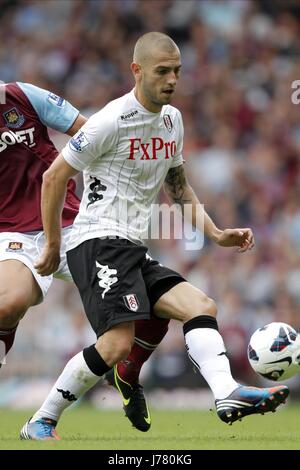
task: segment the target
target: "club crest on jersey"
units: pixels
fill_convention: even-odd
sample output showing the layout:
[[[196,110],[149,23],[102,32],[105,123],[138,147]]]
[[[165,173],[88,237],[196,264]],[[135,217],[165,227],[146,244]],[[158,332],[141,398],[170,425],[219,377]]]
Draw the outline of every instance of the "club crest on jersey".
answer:
[[[24,116],[20,113],[16,107],[14,107],[4,113],[3,114],[7,127],[12,128],[18,128],[22,126],[25,121],[25,120]]]
[[[54,104],[58,107],[63,107],[65,104],[65,100],[59,96],[55,94],[50,92],[48,95],[48,101],[53,104]]]
[[[169,114],[165,114],[163,117],[164,123],[168,131],[171,133],[171,132],[173,128],[173,124],[171,118]]]
[[[71,149],[77,152],[82,152],[84,147],[85,148],[88,144],[89,146],[89,142],[87,138],[83,132],[81,131],[69,141],[69,145]]]
[[[130,295],[123,296],[124,301],[127,308],[133,311],[137,311],[139,307],[139,303],[137,298],[135,294],[128,294]]]
[[[24,251],[22,247],[23,247],[23,243],[14,241],[13,242],[9,242],[8,247],[6,250],[6,252],[22,252]]]

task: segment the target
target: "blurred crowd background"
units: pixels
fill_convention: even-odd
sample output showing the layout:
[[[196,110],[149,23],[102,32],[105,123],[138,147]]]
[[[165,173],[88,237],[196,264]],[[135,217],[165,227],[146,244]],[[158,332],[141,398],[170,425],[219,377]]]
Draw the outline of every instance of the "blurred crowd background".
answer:
[[[156,240],[149,243],[152,255],[168,266],[179,271],[189,280],[217,301],[219,312],[219,322],[231,359],[234,373],[240,380],[258,384],[261,380],[249,370],[246,352],[249,337],[256,328],[272,321],[287,322],[296,328],[300,326],[300,106],[292,103],[292,82],[300,78],[300,3],[296,0],[47,0],[42,1],[0,0],[0,80],[29,82],[50,90],[68,99],[86,115],[90,115],[111,100],[129,91],[134,84],[129,67],[135,42],[140,35],[150,30],[166,32],[178,43],[182,53],[182,73],[173,104],[181,110],[185,125],[184,155],[189,179],[205,208],[221,228],[247,226],[252,228],[256,237],[256,248],[249,253],[239,254],[235,250],[219,248],[207,241],[201,250],[186,251],[182,240]],[[1,372],[1,392],[0,404],[12,397],[12,384],[21,386],[29,380],[53,380],[70,356],[95,340],[84,314],[76,288],[56,280],[43,304],[30,310],[18,331],[15,346]],[[143,383],[149,389],[183,387],[189,390],[206,384],[194,373],[185,351],[181,326],[172,321],[168,334],[143,371]],[[65,140],[56,133],[50,133],[60,149]],[[300,390],[300,381],[297,377],[291,381],[294,388]],[[31,388],[30,401],[34,394]]]

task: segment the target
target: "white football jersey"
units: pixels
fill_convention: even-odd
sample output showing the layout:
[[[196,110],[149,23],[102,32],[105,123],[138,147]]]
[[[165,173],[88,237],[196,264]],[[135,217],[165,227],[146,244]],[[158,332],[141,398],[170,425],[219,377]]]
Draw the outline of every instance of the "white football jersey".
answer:
[[[155,200],[170,168],[182,165],[183,127],[181,113],[171,105],[163,106],[161,112],[153,113],[145,109],[136,98],[133,91],[109,103],[87,121],[78,133],[71,139],[62,151],[63,156],[68,164],[79,171],[83,171],[84,179],[84,191],[79,212],[75,220],[67,249],[72,249],[88,239],[106,236],[119,236],[130,240],[135,243],[141,243],[146,236],[151,214],[151,205]]]

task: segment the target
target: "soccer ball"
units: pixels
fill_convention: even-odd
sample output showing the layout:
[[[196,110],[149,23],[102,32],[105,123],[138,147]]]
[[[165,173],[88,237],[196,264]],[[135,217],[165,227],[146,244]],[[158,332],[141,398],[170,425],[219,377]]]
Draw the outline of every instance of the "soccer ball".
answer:
[[[285,380],[291,377],[300,371],[300,334],[295,331],[292,327],[285,323],[277,322],[273,322],[262,327],[256,330],[251,337],[248,347],[248,358],[251,365],[255,372],[268,379],[274,381],[281,380]]]

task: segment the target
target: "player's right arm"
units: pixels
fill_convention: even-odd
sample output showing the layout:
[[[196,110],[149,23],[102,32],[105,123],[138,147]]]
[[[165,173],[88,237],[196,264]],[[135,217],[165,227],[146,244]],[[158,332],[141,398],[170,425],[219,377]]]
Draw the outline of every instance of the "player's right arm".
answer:
[[[41,256],[35,265],[39,274],[44,275],[50,275],[58,269],[60,258],[61,228],[61,216],[68,180],[79,172],[85,170],[97,159],[103,155],[114,145],[117,138],[116,127],[116,121],[111,118],[104,107],[101,111],[92,116],[67,144],[60,155],[57,157],[43,176],[41,202],[43,226],[45,231],[46,243]]]
[[[48,170],[43,174],[42,195],[42,204],[41,204],[43,224],[46,238],[46,243],[40,258],[35,262],[35,267],[40,275],[46,276],[51,274],[57,270],[59,266],[60,260],[61,228],[61,216],[67,188],[67,184],[70,178],[76,175],[79,172],[67,163],[61,153],[54,161]]]

